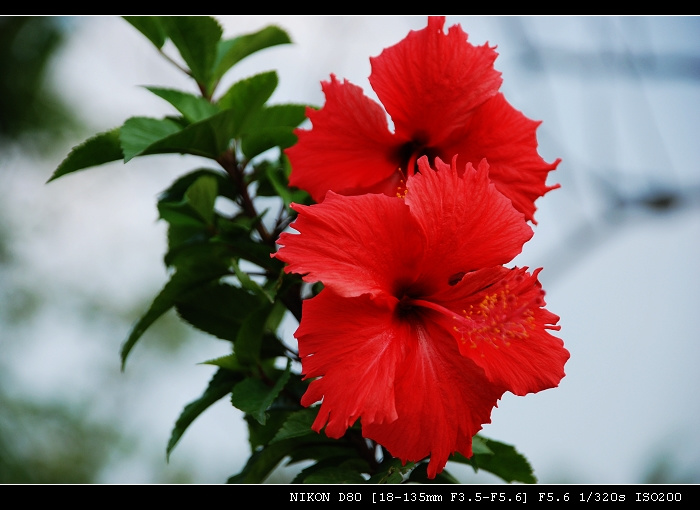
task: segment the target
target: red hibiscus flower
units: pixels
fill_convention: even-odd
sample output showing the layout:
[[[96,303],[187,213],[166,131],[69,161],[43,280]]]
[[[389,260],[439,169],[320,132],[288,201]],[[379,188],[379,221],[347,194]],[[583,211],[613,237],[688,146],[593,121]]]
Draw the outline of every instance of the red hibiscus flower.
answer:
[[[316,296],[304,301],[302,319],[296,334],[304,378],[312,380],[301,402],[305,407],[322,401],[312,428],[318,432],[324,427],[328,437],[339,438],[360,418],[363,435],[379,443],[403,463],[429,457],[428,476],[433,479],[445,466],[452,452],[472,456],[472,438],[490,419],[491,411],[506,390],[519,396],[557,386],[564,375],[564,365],[570,356],[560,340],[546,330],[557,330],[559,317],[545,309],[544,294],[535,272],[502,266],[516,256],[532,235],[532,229],[489,179],[487,162],[482,161],[477,170],[469,163],[459,172],[455,157],[449,166],[436,157],[434,171],[425,156],[417,161],[419,172],[408,179],[404,198],[375,194],[343,196],[330,191],[322,203],[309,206],[292,204],[298,215],[292,226],[299,233],[283,232],[278,241],[280,247],[275,256],[287,263],[286,271],[301,274],[305,282],[323,282],[325,288]]]
[[[327,101],[321,110],[307,109],[307,115],[313,124],[311,130],[297,129],[298,143],[286,151],[292,166],[290,185],[306,190],[316,202],[322,201],[328,189],[347,196],[379,191],[392,196],[403,189],[407,176],[415,170],[415,161],[423,155],[448,161],[458,154],[461,167],[467,162],[477,163],[487,157],[491,168],[490,175],[499,190],[509,198],[526,219],[534,222],[535,200],[557,186],[547,186],[545,182],[550,171],[555,169],[560,161],[546,163],[537,153],[536,129],[540,123],[529,119],[510,105],[498,91],[502,81],[501,75],[492,65],[498,54],[488,45],[474,46],[467,42],[467,34],[456,24],[443,33],[444,17],[430,17],[426,29],[411,31],[405,39],[370,60],[372,69],[369,80],[384,108],[363,94],[362,89],[346,80],[339,82],[333,74],[330,81],[321,83]],[[387,113],[391,118],[394,128],[393,134],[388,128]]]

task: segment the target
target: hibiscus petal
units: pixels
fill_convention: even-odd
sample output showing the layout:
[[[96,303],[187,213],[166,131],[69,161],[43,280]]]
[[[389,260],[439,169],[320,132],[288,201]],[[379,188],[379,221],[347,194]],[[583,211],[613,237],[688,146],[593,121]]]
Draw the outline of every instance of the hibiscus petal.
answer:
[[[552,189],[557,189],[559,185],[546,186],[547,175],[559,165],[559,159],[552,163],[546,163],[537,150],[536,130],[541,123],[530,119],[507,102],[503,95],[499,93],[476,109],[463,128],[470,135],[464,136],[457,132],[441,147],[443,154],[459,155],[458,163],[463,166],[467,161],[475,165],[486,157],[490,166],[489,173],[497,188],[509,198],[517,209],[525,214],[526,219],[534,223],[535,201]]]
[[[506,389],[491,382],[485,377],[484,372],[469,359],[461,356],[452,336],[428,319],[431,311],[424,315],[425,322],[413,321],[404,323],[404,330],[400,335],[403,339],[403,348],[400,366],[396,371],[394,389],[398,419],[389,423],[376,423],[363,421],[363,435],[380,443],[394,456],[404,461],[418,461],[430,455],[428,475],[431,479],[444,468],[450,455],[457,451],[470,458],[472,454],[472,437],[482,428],[482,424],[490,423],[491,412]]]
[[[565,374],[564,367],[570,355],[563,345],[562,340],[550,334],[547,330],[560,329],[556,325],[559,317],[545,309],[544,293],[537,277],[539,270],[529,274],[526,268],[507,269],[498,267],[466,274],[460,282],[452,286],[446,285],[443,290],[430,296],[430,301],[454,312],[451,317],[447,315],[437,316],[435,320],[442,323],[444,329],[453,332],[462,355],[471,359],[484,370],[488,378],[495,383],[504,386],[515,395],[523,395],[558,386]]]
[[[391,307],[382,306],[365,295],[354,298],[343,298],[326,287],[316,297],[303,301],[303,320],[295,334],[298,341],[304,379],[315,378],[300,401],[305,407],[323,400],[313,427],[317,432],[325,425],[328,437],[339,438],[360,417],[363,423],[387,423],[397,419],[394,390],[395,384],[395,374],[401,364],[406,341],[393,318],[394,314]]]
[[[303,321],[296,333],[305,379],[314,378],[302,399],[302,405],[309,406],[320,400],[321,404],[312,429],[319,431],[324,427],[328,437],[340,438],[357,419],[361,420],[364,436],[375,440],[387,448],[392,455],[405,461],[418,461],[430,455],[428,475],[432,478],[443,469],[450,455],[457,451],[468,457],[472,455],[471,439],[490,418],[491,411],[506,389],[489,382],[482,370],[469,359],[461,356],[451,335],[430,322],[422,323],[420,315],[407,320],[390,307],[380,306],[367,296],[345,299],[326,287],[319,295],[304,302]]]
[[[393,294],[397,282],[415,277],[421,264],[424,240],[420,236],[419,230],[402,199],[379,194],[346,197],[330,192],[322,203],[308,206],[294,204],[293,208],[300,214],[291,226],[300,234],[283,233],[278,240],[280,247],[275,256],[288,263],[285,270],[303,275],[303,279],[308,282],[322,281],[326,286],[333,286],[337,292],[345,296],[356,296],[367,292],[373,296]]]
[[[376,102],[365,96],[361,88],[345,80],[341,83],[331,74],[331,80],[321,84],[327,100],[321,110],[307,108],[307,115],[313,126],[311,130],[297,129],[298,143],[285,151],[292,166],[289,184],[307,191],[316,202],[322,202],[328,189],[343,194],[359,194],[376,190],[382,193],[386,187],[392,195],[397,188],[401,175],[397,170],[400,163],[397,152],[399,144],[388,130],[386,113]]]
[[[433,281],[442,287],[453,274],[508,263],[521,252],[523,244],[532,237],[533,232],[520,213],[514,209],[510,201],[496,189],[489,179],[488,164],[482,161],[477,171],[470,163],[459,175],[454,158],[450,166],[436,158],[436,172],[428,164],[426,157],[419,159],[419,173],[409,179],[406,200],[412,215],[421,226],[422,232],[426,239],[426,249],[421,280]]]
[[[379,56],[370,59],[372,70],[369,80],[378,97],[393,120],[396,135],[402,139],[414,140],[419,139],[427,146],[436,146],[455,131],[464,133],[464,125],[472,110],[497,93],[502,82],[501,73],[492,66],[498,54],[489,45],[475,46],[467,42],[467,35],[458,24],[451,26],[446,35],[443,31],[445,17],[429,17],[427,28],[410,32],[407,37],[395,45],[385,49]]]

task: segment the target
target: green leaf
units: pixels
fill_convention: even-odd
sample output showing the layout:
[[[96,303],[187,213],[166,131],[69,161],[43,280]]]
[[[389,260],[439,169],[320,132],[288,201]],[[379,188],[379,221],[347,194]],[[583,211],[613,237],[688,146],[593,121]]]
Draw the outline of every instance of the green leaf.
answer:
[[[232,405],[238,409],[252,416],[260,423],[264,425],[266,421],[267,417],[265,412],[271,402],[275,398],[269,399],[270,387],[257,378],[246,378],[234,387],[231,397]]]
[[[289,189],[289,176],[291,173],[291,166],[287,157],[284,153],[280,153],[278,158],[274,160],[265,159],[258,161],[254,164],[254,168],[249,180],[252,182],[257,182],[256,196],[260,196],[281,197],[287,207],[293,202],[299,204],[311,205],[312,201],[308,193],[302,189]],[[294,216],[296,213],[290,209],[287,214]]]
[[[234,115],[231,110],[226,110],[203,120],[193,123],[183,128],[176,122],[170,119],[159,120],[141,117],[135,117],[128,119],[122,127],[122,133],[121,138],[125,161],[140,155],[173,153],[190,154],[215,159],[228,149],[232,136]]]
[[[205,220],[192,208],[188,202],[184,201],[179,203],[165,202],[158,203],[159,218],[170,224],[169,234],[177,230],[178,245],[183,242],[182,237],[183,232],[187,232],[184,237],[188,240],[195,236],[200,236],[202,242],[206,242],[209,236],[202,235],[206,228]]]
[[[235,115],[233,137],[238,137],[245,128],[248,119],[261,108],[271,96],[278,84],[278,78],[276,71],[271,71],[262,73],[234,83],[227,91],[217,102],[218,107],[222,110],[227,109],[232,109]]]
[[[249,276],[245,271],[241,270],[238,264],[234,260],[232,263],[232,269],[240,282],[242,287],[266,301],[270,303],[274,303],[274,295],[272,295],[264,288]]]
[[[352,466],[329,466],[318,469],[303,478],[303,483],[314,484],[364,484],[366,481],[357,470],[356,467]]]
[[[269,444],[291,438],[299,437],[316,433],[311,427],[318,411],[317,409],[305,409],[291,413],[270,443]]]
[[[234,342],[242,324],[260,305],[260,301],[243,289],[226,283],[215,282],[181,295],[177,301],[176,308],[178,315],[193,327],[222,339]]]
[[[513,482],[530,483],[537,483],[533,470],[527,459],[512,446],[486,438],[482,436],[477,436],[479,441],[484,443],[477,447],[483,452],[485,447],[489,453],[477,453],[475,450],[472,457],[468,459],[460,454],[454,454],[450,459],[450,461],[471,465],[475,471],[480,470],[487,471],[499,477],[509,483]]]
[[[163,258],[166,267],[178,269],[182,267],[186,267],[199,260],[206,260],[216,253],[230,260],[235,256],[229,248],[221,243],[213,241],[211,234],[206,227],[200,221],[194,226],[184,225],[184,218],[182,223],[170,223],[168,230],[168,250]]]
[[[220,254],[209,251],[200,253],[198,257],[189,259],[178,267],[177,271],[172,275],[170,280],[156,297],[145,314],[135,324],[121,349],[122,371],[129,353],[135,344],[147,329],[161,316],[175,305],[187,293],[218,279],[229,273],[229,268],[226,260]]]
[[[258,309],[250,313],[242,322],[235,339],[234,343],[235,351],[238,356],[241,363],[247,366],[255,366],[260,360],[260,356],[267,317],[269,313],[269,306]]]
[[[194,228],[176,228],[169,228],[169,236],[170,248],[164,258],[165,266],[174,268],[178,271],[184,270],[189,271],[200,271],[207,272],[206,268],[198,268],[204,264],[209,263],[216,267],[227,267],[225,275],[232,275],[230,265],[234,256],[230,246],[215,240],[201,229],[198,229],[199,233],[193,233]],[[191,237],[185,238],[186,232],[182,232],[182,238],[178,240],[179,244],[170,239],[171,230],[184,231],[189,231]]]
[[[217,187],[221,196],[227,197],[233,200],[237,197],[231,180],[226,174],[219,170],[204,168],[200,168],[182,176],[177,179],[165,190],[158,197],[159,202],[180,202],[184,198],[187,191],[194,182],[204,175],[213,177],[217,182]]]
[[[257,484],[262,483],[277,466],[288,454],[294,447],[293,439],[271,445],[253,453],[240,473],[229,478],[227,482],[231,484]]]
[[[267,317],[265,324],[265,330],[273,332],[277,331],[288,310],[284,304],[280,301],[274,301],[270,310]]]
[[[407,481],[412,483],[429,484],[458,484],[461,482],[455,478],[445,469],[439,473],[432,479],[428,478],[427,471],[428,461],[422,462],[417,465],[410,474]]]
[[[274,105],[263,108],[250,118],[245,131],[241,136],[241,149],[246,157],[250,159],[273,147],[284,149],[296,144],[297,138],[293,133],[294,128],[304,121],[305,117],[306,105],[283,104],[285,105]]]
[[[233,389],[231,397],[232,404],[237,408],[255,418],[260,424],[264,425],[267,418],[267,410],[283,389],[290,376],[291,361],[288,360],[287,367],[276,382],[272,388],[268,386],[259,379],[255,378],[249,378],[245,379],[236,385]]]
[[[205,219],[193,206],[188,194],[195,182],[204,177],[209,181],[213,181],[219,194],[214,198],[213,207],[217,204],[218,197],[232,197],[236,194],[231,181],[220,171],[209,170],[205,168],[196,170],[179,178],[166,190],[159,195],[158,202],[158,210],[161,218],[169,223],[168,232],[168,251],[165,257],[166,266],[178,265],[183,257],[199,257],[199,251],[209,252],[215,250],[230,257],[235,256],[232,245],[221,239],[215,238],[219,229],[218,223],[224,221],[215,210],[211,214],[211,219],[207,213]],[[203,209],[208,211],[212,206],[211,197],[205,201],[209,204]]]
[[[472,449],[473,455],[493,455],[494,453],[488,446],[488,442],[489,440],[479,435],[475,435],[472,440]]]
[[[300,125],[306,118],[306,111],[307,105],[301,104],[278,104],[269,106],[259,109],[251,118],[247,126],[244,134],[249,135],[271,128],[283,127],[294,128]]]
[[[282,426],[287,417],[291,411],[274,406],[268,410],[268,418],[265,424],[261,425],[257,420],[250,415],[245,415],[244,418],[247,424],[248,430],[248,439],[251,450],[256,451],[266,446],[277,433]]]
[[[289,464],[292,464],[312,459],[320,461],[331,459],[337,464],[339,459],[351,459],[358,458],[358,451],[356,447],[345,440],[337,440],[328,438],[320,434],[315,434],[307,437],[291,439],[293,441],[298,441],[299,447],[291,451],[289,457],[290,457]]]
[[[218,80],[232,67],[242,59],[260,50],[277,45],[291,43],[291,40],[285,31],[275,26],[269,26],[256,32],[221,41],[219,42],[214,72],[213,73],[214,80]]]
[[[241,145],[241,149],[246,158],[249,160],[261,154],[270,149],[277,147],[283,150],[295,144],[298,138],[292,132],[292,128],[278,127],[272,127],[243,137]]]
[[[300,483],[333,484],[349,483],[356,484],[363,484],[367,482],[361,474],[369,472],[369,465],[365,460],[356,456],[356,451],[349,456],[344,455],[327,457],[301,470],[290,483],[296,484]]]
[[[166,448],[166,459],[169,459],[170,454],[184,433],[191,424],[199,415],[216,402],[225,396],[230,393],[235,383],[241,380],[240,374],[224,369],[219,369],[214,375],[204,393],[196,400],[190,403],[185,407],[177,420]]]
[[[166,16],[161,18],[165,31],[176,47],[190,70],[192,76],[202,88],[206,90],[208,95],[211,94],[215,79],[213,73],[214,65],[217,58],[217,49],[224,31],[216,19],[208,16]]]
[[[283,201],[285,206],[289,206],[292,202],[299,203],[305,203],[309,195],[305,190],[291,190],[288,185],[288,180],[282,168],[278,166],[268,165],[266,168],[265,176],[267,180],[272,186],[275,192],[275,196],[279,196]]]
[[[186,193],[186,200],[197,213],[209,224],[213,224],[215,200],[218,195],[217,179],[209,175],[202,175],[189,187]]]
[[[216,199],[218,195],[218,180],[214,176],[207,174],[202,174],[189,186],[181,200],[175,202],[159,200],[158,207],[160,218],[177,227],[197,227],[205,231],[213,226],[215,213],[214,208]]]
[[[251,229],[244,224],[246,220],[238,221],[230,221],[226,219],[220,218],[217,224],[219,228],[219,239],[229,247],[235,256],[249,261],[262,268],[277,272],[285,265],[277,259],[269,256],[273,251],[272,247],[255,240],[251,239]],[[269,302],[273,295],[270,290],[260,287],[257,283],[253,282],[248,284],[248,288],[261,295],[266,295],[266,298]]]
[[[122,159],[123,155],[119,140],[120,138],[120,129],[116,128],[109,131],[98,134],[92,137],[81,144],[75,147],[61,163],[47,182],[50,182],[66,174],[87,168]]]
[[[179,111],[188,123],[198,122],[220,112],[219,108],[202,97],[177,90],[157,87],[147,86],[146,89],[167,101]]]
[[[120,131],[120,140],[125,162],[127,162],[134,157],[144,153],[149,147],[175,133],[179,132],[183,128],[180,124],[171,119],[156,119],[145,117],[130,117],[123,125]]]
[[[369,479],[369,483],[378,484],[398,484],[403,482],[404,476],[410,472],[415,468],[415,464],[413,462],[409,462],[405,465],[398,459],[392,457],[387,459],[382,463],[381,470],[375,474]]]
[[[243,372],[243,368],[238,361],[235,353],[233,353],[228,355],[219,357],[214,359],[203,362],[201,364],[211,365],[226,369],[230,371],[239,372]]]
[[[167,38],[164,29],[158,16],[121,16],[144,35],[160,50],[163,46]]]
[[[385,484],[399,484],[403,482],[403,476],[399,470],[391,470],[384,475],[378,483]]]

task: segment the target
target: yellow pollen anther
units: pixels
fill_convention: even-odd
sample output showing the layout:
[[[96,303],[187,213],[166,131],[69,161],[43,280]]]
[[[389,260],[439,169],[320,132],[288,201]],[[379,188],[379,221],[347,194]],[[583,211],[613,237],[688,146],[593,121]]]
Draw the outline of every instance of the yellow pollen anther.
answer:
[[[397,187],[396,196],[398,198],[405,198],[408,191],[408,190],[406,186],[406,182],[404,178],[404,174],[401,168],[400,167],[396,170],[398,171],[400,175],[399,184]]]
[[[497,350],[500,346],[510,347],[512,340],[521,340],[529,337],[529,330],[534,330],[536,326],[532,301],[521,302],[518,295],[511,293],[510,287],[506,285],[495,292],[484,296],[481,302],[475,305],[470,305],[467,310],[462,310],[462,317],[455,317],[459,324],[453,328],[460,333],[462,343],[470,342],[472,349],[480,345],[489,345]]]

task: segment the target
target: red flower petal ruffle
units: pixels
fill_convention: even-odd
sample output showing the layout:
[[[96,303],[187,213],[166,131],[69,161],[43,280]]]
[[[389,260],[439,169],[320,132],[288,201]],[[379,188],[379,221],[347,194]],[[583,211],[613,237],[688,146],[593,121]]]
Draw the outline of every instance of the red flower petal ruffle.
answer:
[[[424,279],[431,279],[442,284],[458,272],[466,272],[490,266],[506,264],[522,251],[522,247],[533,235],[532,229],[523,219],[523,215],[514,209],[512,204],[490,181],[489,165],[484,159],[475,170],[471,163],[458,167],[457,158],[453,158],[451,165],[436,159],[434,172],[424,156],[418,162],[420,173],[409,180],[405,201],[409,205],[412,215],[421,226],[427,245],[425,259],[429,262],[420,267]]]
[[[374,297],[393,293],[397,281],[412,280],[423,263],[424,241],[419,228],[403,200],[379,194],[346,197],[330,192],[323,203],[310,206],[293,204],[292,207],[300,214],[291,226],[300,233],[282,233],[277,242],[281,247],[276,257],[288,263],[286,271],[301,274],[306,282],[324,281],[324,285],[334,287],[336,292],[347,297],[368,293]]]
[[[541,122],[535,121],[528,118],[508,103],[503,95],[499,93],[476,109],[463,127],[462,132],[455,132],[442,148],[444,154],[458,154],[459,166],[469,162],[476,165],[484,158],[488,160],[490,167],[490,176],[498,189],[512,201],[515,208],[525,214],[526,219],[534,223],[535,200],[560,185],[546,185],[549,172],[555,170],[561,160],[548,163],[539,155],[536,131]]]
[[[444,141],[456,132],[464,132],[463,127],[475,109],[497,93],[502,82],[501,73],[492,66],[498,54],[489,45],[475,46],[467,42],[468,36],[459,25],[453,25],[444,33],[445,17],[429,17],[427,27],[418,31],[412,31],[399,43],[383,50],[379,56],[370,58],[372,71],[369,80],[380,101],[393,121],[397,138],[403,141],[416,140],[428,147],[440,147]],[[454,154],[443,154],[448,161]]]
[[[288,184],[306,190],[316,202],[321,202],[329,189],[341,194],[351,195],[392,190],[391,195],[397,188],[402,176],[397,170],[400,163],[397,152],[397,146],[393,134],[389,132],[386,114],[378,104],[364,95],[361,88],[346,81],[340,82],[331,74],[331,81],[321,83],[327,100],[321,110],[307,108],[307,115],[313,125],[313,130],[298,129],[294,131],[299,141],[285,152],[294,166]]]
[[[490,381],[503,386],[516,395],[523,395],[556,387],[564,376],[564,366],[570,355],[563,345],[562,340],[550,334],[547,330],[559,330],[557,324],[559,317],[545,309],[544,292],[537,278],[538,270],[531,274],[524,268],[509,269],[498,267],[466,274],[460,282],[431,296],[431,301],[451,311],[452,317],[443,315],[434,319],[453,332],[462,355],[471,359],[484,370]]]

